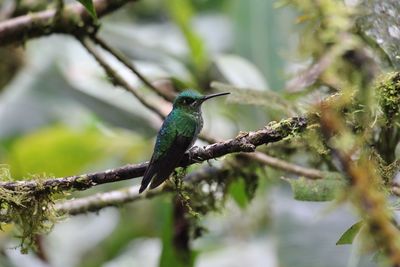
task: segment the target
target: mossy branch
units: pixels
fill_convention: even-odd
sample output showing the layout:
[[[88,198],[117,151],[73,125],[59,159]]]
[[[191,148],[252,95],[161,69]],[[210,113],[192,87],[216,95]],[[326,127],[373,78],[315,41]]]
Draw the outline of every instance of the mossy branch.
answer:
[[[155,190],[148,191],[144,194],[138,194],[139,186],[134,186],[112,191],[111,191],[77,199],[73,199],[60,202],[55,205],[55,210],[61,215],[65,214],[74,215],[90,212],[97,212],[102,209],[108,207],[117,207],[129,202],[150,198],[171,192],[171,187],[166,184]],[[302,167],[264,154],[260,152],[254,152],[256,153],[245,154],[246,158],[271,167],[312,179],[324,179],[325,173],[315,169]],[[202,181],[209,181],[226,173],[228,173],[224,167],[205,167],[189,174],[185,176],[184,180],[186,185],[191,186]],[[227,179],[229,180],[230,175]]]
[[[182,167],[234,153],[245,152],[254,152],[257,147],[266,144],[276,142],[295,134],[305,130],[308,120],[304,117],[294,117],[278,122],[272,122],[260,130],[253,132],[240,133],[237,137],[192,150],[190,156],[187,152],[180,164]],[[0,187],[12,191],[41,191],[46,190],[55,191],[78,190],[84,190],[97,185],[119,181],[134,178],[141,177],[144,173],[148,162],[137,164],[131,164],[117,168],[101,172],[73,176],[36,181],[0,182]]]
[[[19,44],[29,39],[45,36],[55,33],[62,33],[75,34],[79,32],[85,32],[87,23],[92,23],[92,18],[83,6],[78,3],[66,5],[61,12],[57,15],[57,9],[53,9],[32,13],[6,20],[7,21],[0,22],[0,46],[3,46],[13,44]],[[127,3],[137,1],[135,0],[94,0],[93,2],[98,18],[111,13]]]
[[[359,211],[360,215],[365,221],[370,234],[374,239],[377,245],[386,255],[392,263],[392,266],[400,266],[400,232],[393,220],[393,216],[389,210],[386,201],[384,193],[379,189],[383,179],[376,172],[377,167],[368,157],[368,150],[363,147],[355,145],[345,147],[338,145],[338,140],[333,141],[338,133],[343,136],[349,135],[349,130],[342,120],[338,112],[331,106],[321,106],[321,113],[320,121],[322,131],[329,147],[333,158],[338,162],[343,173],[349,180],[349,195],[352,201]],[[356,151],[360,152],[360,155],[356,156]]]

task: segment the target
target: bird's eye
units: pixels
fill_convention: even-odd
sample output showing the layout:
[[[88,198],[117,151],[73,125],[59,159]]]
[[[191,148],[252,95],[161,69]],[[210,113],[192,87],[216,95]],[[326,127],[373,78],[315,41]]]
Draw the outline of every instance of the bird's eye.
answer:
[[[194,101],[194,100],[190,98],[187,98],[183,99],[183,104],[188,105],[192,104]]]

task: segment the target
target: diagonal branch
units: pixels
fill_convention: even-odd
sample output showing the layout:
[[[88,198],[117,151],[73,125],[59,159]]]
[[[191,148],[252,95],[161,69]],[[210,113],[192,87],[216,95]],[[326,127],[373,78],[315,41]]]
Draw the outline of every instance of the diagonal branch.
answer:
[[[119,74],[109,65],[104,57],[98,52],[94,46],[87,37],[82,37],[78,36],[78,38],[81,43],[91,55],[92,55],[105,71],[110,78],[112,79],[113,83],[119,85],[129,92],[133,94],[145,107],[152,111],[156,114],[162,119],[166,118],[165,117],[161,110],[159,110],[156,106],[149,102],[132,86]]]
[[[121,52],[115,49],[109,45],[101,38],[96,35],[91,35],[91,39],[105,50],[111,54],[129,69],[146,85],[153,91],[163,98],[167,101],[171,102],[175,99],[175,95],[161,90],[155,86],[140,72],[138,70]]]
[[[75,33],[83,31],[86,24],[92,22],[92,19],[83,6],[78,3],[66,5],[59,16],[57,14],[57,9],[52,9],[28,14],[0,22],[0,46],[20,43],[30,39],[49,35],[55,33]],[[129,2],[133,2],[138,0],[94,0],[93,3],[98,16],[101,17],[110,13],[116,10]]]
[[[294,117],[278,122],[274,122],[255,132],[241,133],[235,138],[219,142],[200,148],[194,149],[191,154],[186,153],[184,159],[181,161],[179,166],[184,167],[199,162],[217,158],[223,156],[233,153],[244,152],[254,152],[257,147],[262,145],[279,141],[292,135],[303,131],[307,126],[307,119],[304,117]],[[0,187],[14,191],[29,191],[38,192],[48,190],[58,191],[75,190],[84,190],[97,185],[135,178],[143,176],[147,163],[131,164],[114,169],[101,172],[59,178],[49,179],[41,181],[0,182]]]

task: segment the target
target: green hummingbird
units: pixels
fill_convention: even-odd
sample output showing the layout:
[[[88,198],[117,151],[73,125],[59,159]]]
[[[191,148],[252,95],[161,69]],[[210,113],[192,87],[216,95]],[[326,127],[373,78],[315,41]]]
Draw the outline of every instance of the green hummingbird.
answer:
[[[184,154],[194,143],[203,126],[203,120],[201,110],[202,104],[207,100],[212,98],[229,94],[229,92],[212,94],[204,96],[193,90],[185,90],[176,97],[173,103],[173,108],[164,121],[157,136],[153,154],[143,177],[139,191],[140,194],[146,189],[151,181],[150,189],[155,188],[165,181],[182,160]]]

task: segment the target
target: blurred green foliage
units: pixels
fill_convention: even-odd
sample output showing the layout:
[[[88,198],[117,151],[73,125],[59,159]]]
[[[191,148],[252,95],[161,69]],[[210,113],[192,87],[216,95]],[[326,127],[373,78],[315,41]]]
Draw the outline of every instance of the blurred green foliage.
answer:
[[[17,139],[9,145],[10,152],[4,163],[10,164],[14,179],[25,179],[33,174],[44,173],[51,176],[55,176],[59,177],[72,175],[92,169],[97,165],[105,166],[113,158],[117,159],[121,162],[134,160],[142,157],[136,150],[144,149],[145,145],[140,141],[140,137],[122,131],[113,133],[112,136],[105,136],[99,129],[92,127],[73,129],[65,125],[57,124],[39,130],[23,136]]]
[[[241,179],[240,179],[231,183],[229,187],[229,194],[237,204],[239,206],[242,208],[246,208],[246,207],[249,203],[248,196],[247,198],[245,187],[245,181]]]
[[[293,191],[294,197],[295,199],[303,201],[328,201],[336,199],[341,192],[343,192],[347,182],[344,178],[335,174],[331,174],[327,173],[325,179],[316,179],[314,180],[302,177],[295,179],[288,179]]]

